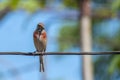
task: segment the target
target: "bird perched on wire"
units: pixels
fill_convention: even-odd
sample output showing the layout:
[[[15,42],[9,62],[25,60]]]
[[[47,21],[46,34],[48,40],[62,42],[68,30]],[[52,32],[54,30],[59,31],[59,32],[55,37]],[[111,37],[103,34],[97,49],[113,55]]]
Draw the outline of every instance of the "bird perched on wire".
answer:
[[[36,47],[36,52],[45,52],[46,50],[47,37],[46,32],[44,28],[44,25],[41,23],[40,22],[37,26],[37,27],[34,32],[33,34],[35,49]],[[44,68],[43,55],[41,55],[39,56],[40,64],[40,72],[43,71],[44,73],[45,69]]]

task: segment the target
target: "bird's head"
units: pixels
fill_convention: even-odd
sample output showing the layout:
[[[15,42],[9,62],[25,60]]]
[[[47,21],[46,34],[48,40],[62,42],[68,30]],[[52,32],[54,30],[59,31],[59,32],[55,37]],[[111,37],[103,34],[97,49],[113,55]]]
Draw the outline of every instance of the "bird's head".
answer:
[[[37,31],[42,32],[43,29],[44,31],[44,24],[43,23],[39,23],[37,26]]]

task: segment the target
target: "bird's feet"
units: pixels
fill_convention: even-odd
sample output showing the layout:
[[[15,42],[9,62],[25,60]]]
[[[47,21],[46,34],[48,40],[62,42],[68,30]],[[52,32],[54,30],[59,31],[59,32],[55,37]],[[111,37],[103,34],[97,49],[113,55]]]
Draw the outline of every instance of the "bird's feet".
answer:
[[[33,56],[36,56],[34,55],[38,53],[38,51],[34,51],[33,54]]]

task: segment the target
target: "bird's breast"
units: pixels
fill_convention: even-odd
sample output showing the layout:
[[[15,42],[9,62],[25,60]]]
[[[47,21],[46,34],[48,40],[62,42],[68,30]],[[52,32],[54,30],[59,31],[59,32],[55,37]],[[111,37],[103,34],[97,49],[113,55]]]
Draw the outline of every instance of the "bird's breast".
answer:
[[[46,32],[44,31],[42,31],[41,36],[44,40],[45,39],[47,38]]]

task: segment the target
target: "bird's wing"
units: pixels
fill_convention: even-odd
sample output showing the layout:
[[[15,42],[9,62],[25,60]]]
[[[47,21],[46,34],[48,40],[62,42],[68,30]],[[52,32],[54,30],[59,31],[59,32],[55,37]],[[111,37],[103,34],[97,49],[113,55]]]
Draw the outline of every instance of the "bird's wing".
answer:
[[[39,36],[37,32],[35,31],[33,34],[34,43],[36,50],[36,51],[40,51],[40,48],[39,50],[40,46],[39,41]]]
[[[38,43],[39,43],[37,38],[34,38],[34,44],[37,51],[39,50],[39,46],[38,48],[39,45]]]

